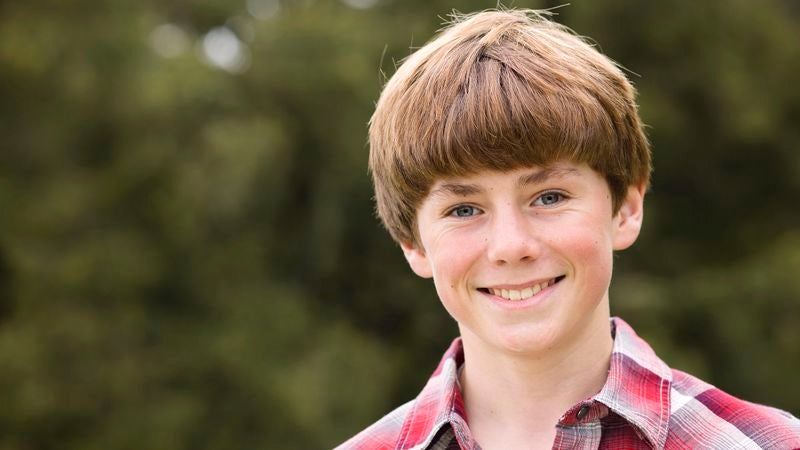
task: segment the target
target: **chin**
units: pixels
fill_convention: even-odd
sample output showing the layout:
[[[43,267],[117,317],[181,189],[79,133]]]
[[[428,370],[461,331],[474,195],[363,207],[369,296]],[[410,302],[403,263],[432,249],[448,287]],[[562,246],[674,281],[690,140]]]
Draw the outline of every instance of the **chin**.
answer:
[[[502,350],[512,353],[540,353],[545,352],[558,345],[559,334],[555,328],[546,326],[525,325],[515,327],[509,330],[503,330],[496,335],[496,344]]]

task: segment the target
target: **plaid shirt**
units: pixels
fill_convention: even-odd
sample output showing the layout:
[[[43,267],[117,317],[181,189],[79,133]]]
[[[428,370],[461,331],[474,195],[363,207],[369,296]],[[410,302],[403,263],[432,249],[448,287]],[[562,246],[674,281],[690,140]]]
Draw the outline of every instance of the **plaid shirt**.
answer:
[[[670,368],[658,358],[648,344],[636,335],[632,328],[619,318],[611,318],[614,340],[609,373],[605,386],[597,395],[573,406],[559,420],[553,449],[800,449],[800,421],[789,414],[780,410],[740,400],[686,373]],[[338,450],[363,449],[481,449],[470,433],[457,375],[464,358],[461,340],[457,338],[447,351],[431,378],[416,399],[401,406],[339,447]]]

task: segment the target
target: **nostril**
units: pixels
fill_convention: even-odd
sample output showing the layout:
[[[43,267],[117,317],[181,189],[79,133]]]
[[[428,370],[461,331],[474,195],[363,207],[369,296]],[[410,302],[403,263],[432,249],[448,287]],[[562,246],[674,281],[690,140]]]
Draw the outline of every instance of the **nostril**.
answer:
[[[496,265],[505,265],[523,263],[529,263],[538,259],[541,252],[538,241],[527,236],[514,236],[508,232],[506,233],[498,233],[497,237],[490,240],[486,250],[487,257]]]

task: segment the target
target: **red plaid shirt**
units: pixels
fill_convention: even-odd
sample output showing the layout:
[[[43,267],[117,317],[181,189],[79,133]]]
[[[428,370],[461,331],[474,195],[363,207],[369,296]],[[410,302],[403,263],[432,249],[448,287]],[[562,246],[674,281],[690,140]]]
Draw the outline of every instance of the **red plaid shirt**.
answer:
[[[800,421],[786,412],[738,399],[686,373],[670,368],[658,358],[648,344],[636,335],[632,328],[621,319],[612,318],[614,341],[609,374],[605,385],[597,395],[570,408],[558,421],[554,449],[800,449]],[[342,445],[337,449],[480,449],[470,432],[463,400],[457,380],[458,370],[464,359],[461,339],[456,339],[447,351],[431,378],[416,399],[401,406]]]

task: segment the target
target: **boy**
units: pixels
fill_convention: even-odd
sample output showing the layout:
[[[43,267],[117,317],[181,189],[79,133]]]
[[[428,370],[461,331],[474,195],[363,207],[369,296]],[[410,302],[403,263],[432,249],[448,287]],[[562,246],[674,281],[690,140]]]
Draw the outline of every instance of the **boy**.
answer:
[[[379,215],[417,275],[433,279],[440,301],[459,325],[460,337],[454,341],[421,394],[342,445],[342,449],[407,448],[525,449],[532,448],[800,448],[800,422],[785,412],[739,400],[687,374],[668,368],[622,319],[610,318],[608,293],[614,252],[631,246],[639,234],[650,171],[650,151],[636,108],[634,90],[616,65],[565,28],[532,11],[488,11],[460,18],[404,62],[383,90],[370,125],[370,161]]]

